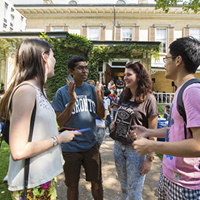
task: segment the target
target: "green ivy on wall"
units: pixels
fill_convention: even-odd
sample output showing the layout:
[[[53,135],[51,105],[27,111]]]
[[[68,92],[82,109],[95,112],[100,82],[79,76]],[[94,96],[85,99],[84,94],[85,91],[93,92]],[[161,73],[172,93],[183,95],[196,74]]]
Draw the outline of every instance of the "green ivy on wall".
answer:
[[[56,60],[56,64],[54,70],[54,76],[48,79],[46,84],[47,86],[47,94],[49,99],[52,100],[58,88],[63,87],[66,83],[66,79],[69,73],[68,74],[67,62],[70,57],[74,55],[81,55],[87,58],[88,60],[88,54],[92,49],[93,46],[91,42],[84,37],[70,34],[68,34],[66,38],[50,38],[45,34],[47,33],[41,33],[40,38],[45,40],[50,43],[51,46],[54,53],[54,56]]]
[[[56,59],[56,63],[54,71],[54,77],[48,79],[46,84],[47,86],[47,94],[49,99],[52,100],[54,96],[57,89],[65,85],[68,74],[67,62],[70,57],[74,55],[82,55],[88,60],[88,64],[90,68],[88,79],[92,79],[97,82],[99,76],[98,71],[98,67],[101,62],[111,60],[115,58],[122,58],[122,57],[131,59],[134,58],[142,58],[142,55],[147,54],[147,53],[157,58],[161,47],[157,46],[149,47],[146,45],[138,45],[135,43],[129,46],[125,45],[105,46],[101,45],[97,46],[93,46],[92,42],[84,37],[76,35],[68,34],[66,38],[49,38],[46,33],[41,33],[40,38],[49,42],[53,50],[55,59]],[[8,52],[9,48],[16,48],[17,44],[22,40],[20,39],[0,39],[0,59],[4,59],[8,56]]]

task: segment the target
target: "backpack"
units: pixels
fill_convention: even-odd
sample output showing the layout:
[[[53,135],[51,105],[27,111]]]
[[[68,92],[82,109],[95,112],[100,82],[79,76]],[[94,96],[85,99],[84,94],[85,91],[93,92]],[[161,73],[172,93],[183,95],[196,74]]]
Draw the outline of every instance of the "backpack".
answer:
[[[184,90],[190,85],[194,83],[200,83],[200,79],[191,79],[189,80],[185,83],[184,84],[181,88],[178,94],[177,101],[177,108],[179,113],[182,117],[185,123],[184,125],[184,129],[185,139],[187,139],[187,130],[186,126],[187,122],[186,114],[182,98]],[[190,128],[188,129],[191,135],[192,136],[193,136],[192,133],[191,129]]]

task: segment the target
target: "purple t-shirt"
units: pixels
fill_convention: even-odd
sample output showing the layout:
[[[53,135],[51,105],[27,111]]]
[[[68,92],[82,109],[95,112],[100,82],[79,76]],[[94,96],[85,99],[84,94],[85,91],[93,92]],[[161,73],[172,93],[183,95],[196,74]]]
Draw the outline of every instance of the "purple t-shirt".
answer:
[[[194,190],[200,190],[200,157],[192,158],[177,157],[173,156],[165,155],[163,157],[163,172],[165,176],[171,181],[183,187]],[[183,101],[186,112],[187,120],[187,128],[200,127],[200,84],[192,84],[186,88],[183,94]],[[167,142],[171,142],[183,140],[185,139],[184,130],[184,120],[180,115],[177,109],[177,101],[178,93],[181,87],[175,93],[171,108],[171,114],[169,120],[168,127],[165,140]],[[192,137],[189,131],[187,129],[187,139]]]

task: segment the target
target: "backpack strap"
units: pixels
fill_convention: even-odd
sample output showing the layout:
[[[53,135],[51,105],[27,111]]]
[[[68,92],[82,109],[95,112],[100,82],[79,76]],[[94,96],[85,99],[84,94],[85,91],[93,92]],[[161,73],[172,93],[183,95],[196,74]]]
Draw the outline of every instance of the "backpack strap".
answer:
[[[194,83],[200,83],[200,79],[191,79],[189,80],[185,83],[184,84],[181,88],[178,94],[177,101],[177,108],[179,113],[182,117],[185,123],[184,125],[184,129],[185,139],[187,139],[187,127],[186,129],[187,119],[185,109],[183,102],[183,99],[182,98],[184,90],[190,85]],[[193,136],[192,133],[191,129],[190,128],[188,129],[192,136]]]

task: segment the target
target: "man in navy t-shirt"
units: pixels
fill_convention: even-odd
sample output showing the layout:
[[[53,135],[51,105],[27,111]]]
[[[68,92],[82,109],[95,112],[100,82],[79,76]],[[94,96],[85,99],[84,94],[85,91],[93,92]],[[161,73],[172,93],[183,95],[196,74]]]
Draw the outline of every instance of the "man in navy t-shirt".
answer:
[[[123,81],[121,76],[118,76],[118,80],[116,82],[117,93],[119,94],[117,94],[119,97],[122,92],[124,87],[124,81]]]
[[[99,81],[96,86],[90,85],[84,82],[87,78],[89,72],[89,68],[85,58],[81,56],[74,56],[69,59],[68,64],[68,69],[74,80],[70,82],[66,85],[62,87],[57,91],[52,103],[56,112],[58,125],[61,127],[68,127],[77,129],[81,129],[90,128],[90,130],[83,132],[81,136],[75,137],[71,142],[67,143],[62,143],[61,146],[63,154],[65,161],[64,168],[65,178],[66,178],[65,182],[68,188],[67,195],[68,200],[72,200],[78,199],[78,186],[80,174],[81,165],[85,168],[86,180],[91,182],[92,186],[92,193],[95,200],[103,200],[103,193],[101,177],[101,165],[99,149],[95,136],[96,126],[95,119],[95,115],[102,119],[104,116],[104,107],[102,98],[101,93],[101,86],[102,88],[101,80],[101,76],[100,74]]]

